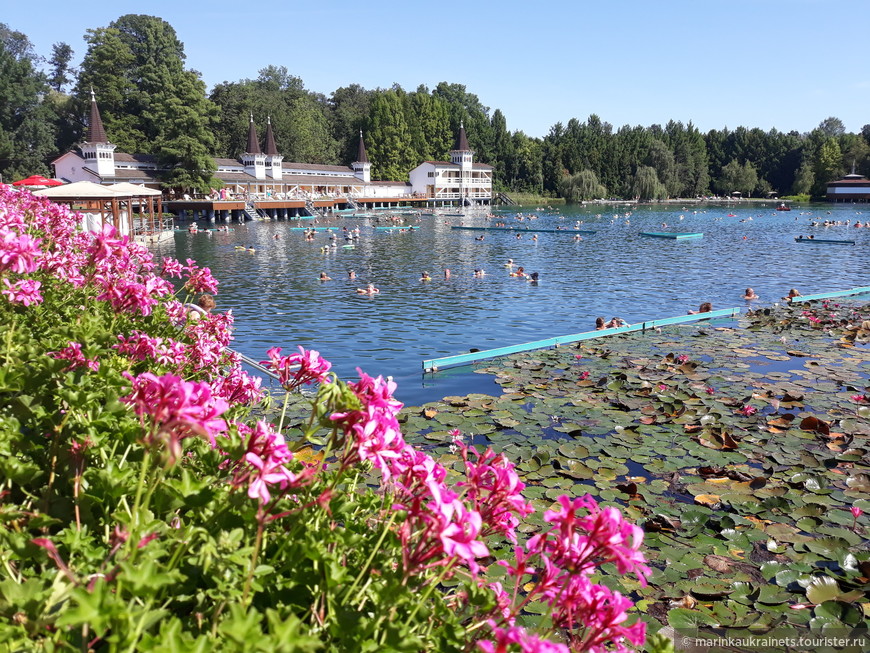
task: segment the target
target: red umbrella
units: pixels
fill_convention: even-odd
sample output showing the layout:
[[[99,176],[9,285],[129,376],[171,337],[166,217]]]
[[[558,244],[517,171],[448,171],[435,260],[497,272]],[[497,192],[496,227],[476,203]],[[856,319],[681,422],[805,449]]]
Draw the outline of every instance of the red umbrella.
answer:
[[[18,181],[13,182],[12,186],[56,186],[63,185],[63,182],[56,180],[46,178],[40,175],[33,175],[29,177]]]

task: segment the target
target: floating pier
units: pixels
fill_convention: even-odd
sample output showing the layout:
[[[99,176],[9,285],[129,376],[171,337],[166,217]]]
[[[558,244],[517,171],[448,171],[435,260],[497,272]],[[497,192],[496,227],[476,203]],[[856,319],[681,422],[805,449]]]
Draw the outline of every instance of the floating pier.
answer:
[[[532,342],[434,359],[424,360],[422,364],[424,372],[436,370],[443,367],[473,363],[478,361],[507,355],[522,352],[553,347],[607,336],[646,330],[669,325],[721,318],[732,318],[741,312],[739,308],[732,308],[702,313],[641,322],[627,326],[560,336]]]
[[[852,245],[856,244],[856,240],[845,240],[823,239],[809,238],[799,237],[795,237],[794,240],[799,243],[814,243],[829,244]]]
[[[452,230],[490,231],[517,233],[549,233],[572,234],[596,234],[595,230],[562,229],[530,228],[493,227],[452,226],[451,226]]]
[[[685,232],[681,233],[673,232],[641,232],[640,235],[649,237],[667,239],[680,240],[699,239],[703,237],[703,233],[691,233]]]
[[[379,230],[416,230],[420,228],[419,226],[403,225],[396,225],[392,226],[375,226],[374,229]]]

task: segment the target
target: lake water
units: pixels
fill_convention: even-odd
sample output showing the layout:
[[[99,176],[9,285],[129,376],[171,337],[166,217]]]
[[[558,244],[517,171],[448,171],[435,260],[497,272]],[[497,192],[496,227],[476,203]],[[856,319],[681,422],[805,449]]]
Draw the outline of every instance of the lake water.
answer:
[[[177,232],[174,241],[156,248],[157,254],[194,259],[219,278],[218,310],[232,309],[236,319],[235,348],[258,361],[272,345],[294,350],[297,344],[321,351],[342,378],[354,378],[357,365],[371,375],[392,375],[399,384],[398,397],[409,404],[419,404],[448,394],[497,391],[490,377],[470,373],[467,368],[422,376],[421,360],[592,330],[596,316],[620,316],[629,323],[684,314],[706,300],[716,309],[747,306],[741,295],[751,286],[761,298],[757,305],[773,304],[793,286],[805,295],[870,285],[870,229],[809,227],[810,220],[870,220],[870,210],[858,205],[811,205],[777,213],[772,202],[766,206],[560,207],[556,210],[494,209],[498,219],[518,228],[574,227],[597,230],[575,243],[571,233],[522,234],[450,230],[450,225],[491,226],[484,216],[405,218],[421,228],[408,234],[374,229],[372,218],[338,217],[327,222],[337,227],[339,247],[322,254],[330,238],[321,231],[311,243],[295,227],[313,224],[311,220],[286,220],[231,224],[234,231],[209,235]],[[673,241],[639,236],[642,231],[704,232],[702,240]],[[793,237],[803,234],[824,238],[857,240],[857,246],[794,243]],[[507,258],[541,276],[539,285],[508,276]],[[355,249],[342,248],[341,226],[360,227],[361,235]],[[370,281],[381,293],[371,298],[354,293]],[[537,214],[536,220],[515,221],[518,212]],[[424,269],[433,275],[430,283],[418,281]],[[476,267],[487,271],[484,279],[472,276]],[[256,248],[255,254],[234,249],[238,245]],[[334,281],[319,282],[319,273],[326,272]],[[348,280],[349,269],[356,270],[357,280]],[[450,280],[444,280],[444,268],[452,270]]]

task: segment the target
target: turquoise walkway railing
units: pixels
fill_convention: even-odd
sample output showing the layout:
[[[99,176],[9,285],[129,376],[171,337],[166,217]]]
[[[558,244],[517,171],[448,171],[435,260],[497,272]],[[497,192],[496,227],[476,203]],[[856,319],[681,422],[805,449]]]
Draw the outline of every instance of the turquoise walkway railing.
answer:
[[[732,308],[698,314],[678,316],[669,318],[642,322],[627,326],[560,336],[532,342],[434,359],[424,360],[422,364],[424,372],[448,366],[467,364],[490,358],[577,342],[585,340],[650,329],[669,325],[720,318],[732,318],[740,312],[740,308]]]
[[[841,291],[796,297],[792,302],[797,303],[809,301],[813,301],[865,294],[870,294],[870,287],[859,287],[849,290]]]

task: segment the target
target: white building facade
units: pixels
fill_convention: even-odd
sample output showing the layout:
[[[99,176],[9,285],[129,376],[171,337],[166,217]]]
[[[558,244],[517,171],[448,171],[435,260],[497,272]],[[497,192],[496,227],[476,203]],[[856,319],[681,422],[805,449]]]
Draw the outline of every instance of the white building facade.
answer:
[[[493,169],[490,165],[473,162],[473,151],[469,148],[464,125],[460,125],[460,131],[455,148],[450,152],[451,162],[433,161],[426,161],[409,172],[409,181],[413,193],[425,197],[446,202],[459,202],[463,204],[489,204],[492,199],[492,185]]]
[[[277,150],[270,119],[267,119],[265,150],[261,149],[251,114],[246,149],[239,159],[217,158],[215,176],[231,193],[269,199],[366,198],[433,200],[437,203],[488,204],[492,198],[492,166],[473,162],[473,152],[468,146],[465,130],[461,124],[455,148],[450,153],[450,161],[426,161],[410,172],[408,181],[371,181],[371,168],[361,131],[357,159],[349,166],[343,166],[285,162]],[[124,182],[160,189],[160,169],[156,156],[119,152],[108,138],[92,91],[89,126],[86,141],[53,161],[55,176],[68,182],[88,181],[106,185]]]

